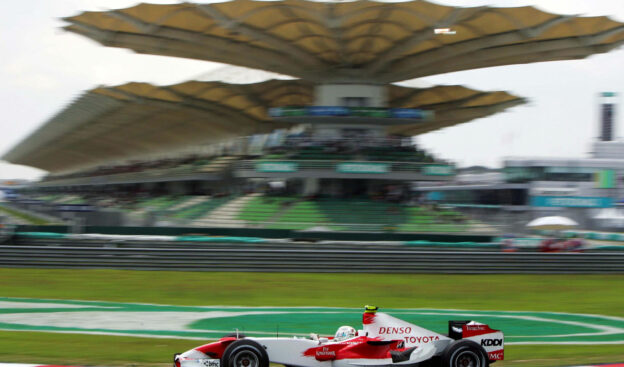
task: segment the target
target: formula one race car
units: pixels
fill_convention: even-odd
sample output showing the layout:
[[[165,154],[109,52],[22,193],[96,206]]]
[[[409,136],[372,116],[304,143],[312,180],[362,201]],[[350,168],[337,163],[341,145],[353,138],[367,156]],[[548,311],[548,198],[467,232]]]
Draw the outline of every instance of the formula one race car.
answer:
[[[454,367],[487,367],[491,363],[504,357],[504,342],[503,333],[475,321],[449,321],[449,336],[436,333],[383,313],[377,313],[377,307],[367,306],[363,315],[363,329],[356,332],[352,327],[341,326],[334,337],[321,337],[312,333],[310,338],[297,337],[289,338],[284,337],[264,338],[246,337],[238,335],[224,337],[216,342],[204,345],[174,356],[174,367],[269,367],[270,362],[284,365],[288,367],[414,367],[431,366]]]

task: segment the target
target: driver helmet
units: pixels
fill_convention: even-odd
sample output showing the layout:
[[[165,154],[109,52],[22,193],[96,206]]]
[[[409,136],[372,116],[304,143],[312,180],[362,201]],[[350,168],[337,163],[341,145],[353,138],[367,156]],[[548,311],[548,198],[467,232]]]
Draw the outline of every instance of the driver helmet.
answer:
[[[335,334],[334,341],[341,341],[346,340],[352,338],[356,336],[356,331],[353,327],[349,326],[340,326]]]

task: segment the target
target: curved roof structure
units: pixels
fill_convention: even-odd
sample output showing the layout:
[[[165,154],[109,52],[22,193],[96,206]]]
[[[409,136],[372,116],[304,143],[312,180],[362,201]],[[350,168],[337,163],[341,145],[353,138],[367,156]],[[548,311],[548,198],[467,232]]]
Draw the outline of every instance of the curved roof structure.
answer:
[[[624,24],[605,17],[581,17],[552,14],[532,7],[501,8],[487,7],[456,7],[439,5],[425,1],[379,2],[366,0],[335,3],[301,0],[261,1],[249,0],[235,0],[227,2],[206,4],[185,3],[169,5],[141,4],[125,9],[97,12],[86,12],[64,19],[69,23],[64,29],[90,38],[104,45],[131,49],[137,52],[214,61],[276,72],[319,82],[353,81],[358,82],[388,83],[436,74],[485,67],[546,61],[584,58],[592,54],[605,52],[624,44]],[[435,33],[439,28],[452,28],[450,33]]]
[[[313,104],[315,84],[302,80],[271,80],[252,84],[234,84],[192,81],[166,86],[156,86],[144,83],[131,83],[110,87],[98,87],[86,93],[54,117],[3,157],[6,161],[36,167],[53,172],[60,172],[89,167],[117,160],[136,158],[168,151],[182,150],[194,145],[206,144],[257,133],[266,133],[292,124],[274,121],[267,116],[268,108],[289,105],[304,106]],[[414,135],[484,117],[525,102],[522,98],[501,91],[483,92],[460,86],[439,86],[421,89],[390,85],[388,92],[388,107],[432,109],[436,115],[433,121],[388,127],[391,133]]]

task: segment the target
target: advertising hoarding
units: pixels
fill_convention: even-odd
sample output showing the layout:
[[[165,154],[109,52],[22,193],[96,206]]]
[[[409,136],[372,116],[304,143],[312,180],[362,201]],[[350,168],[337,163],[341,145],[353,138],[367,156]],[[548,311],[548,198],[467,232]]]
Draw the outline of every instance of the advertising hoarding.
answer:
[[[609,197],[584,197],[562,196],[532,196],[530,202],[533,207],[567,207],[590,208],[605,208],[613,206],[613,199]]]

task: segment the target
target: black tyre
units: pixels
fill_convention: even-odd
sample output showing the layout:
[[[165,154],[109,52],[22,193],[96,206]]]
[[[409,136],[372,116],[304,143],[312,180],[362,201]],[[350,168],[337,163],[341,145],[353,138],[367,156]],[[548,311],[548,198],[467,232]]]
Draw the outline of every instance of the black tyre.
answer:
[[[443,354],[442,363],[442,367],[488,367],[489,365],[487,354],[483,348],[478,344],[470,340],[456,340],[449,345]]]
[[[221,367],[269,367],[269,361],[268,356],[264,348],[258,343],[254,341],[246,339],[241,339],[233,342],[225,349],[221,362]]]

